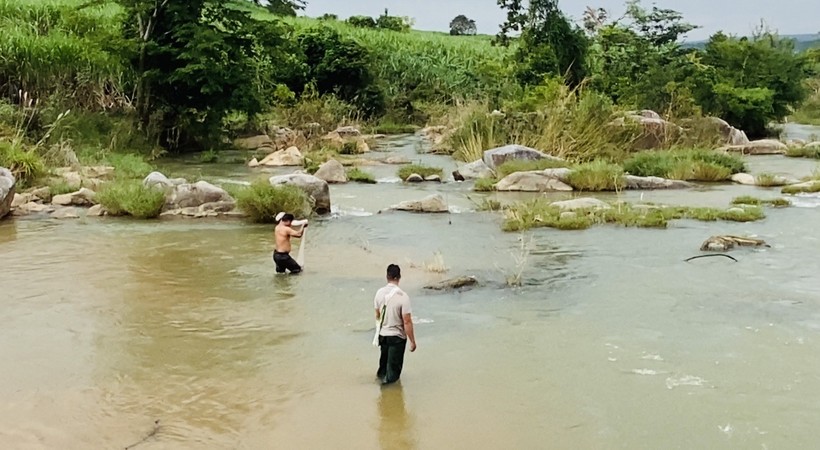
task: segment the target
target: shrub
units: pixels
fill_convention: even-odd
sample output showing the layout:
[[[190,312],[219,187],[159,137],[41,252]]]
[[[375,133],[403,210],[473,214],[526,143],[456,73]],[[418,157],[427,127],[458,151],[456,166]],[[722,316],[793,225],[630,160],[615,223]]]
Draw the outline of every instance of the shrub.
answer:
[[[712,162],[694,161],[692,168],[692,174],[690,180],[703,181],[714,181],[714,182],[727,180],[732,174],[731,169],[725,167]]]
[[[402,180],[406,180],[409,176],[413,174],[417,174],[425,178],[429,176],[434,175],[442,176],[444,171],[440,168],[431,167],[415,164],[410,165],[406,165],[400,168],[397,173],[398,177]]]
[[[614,191],[623,189],[625,185],[623,169],[617,165],[600,161],[588,163],[580,165],[568,175],[567,181],[574,189],[584,191]]]
[[[368,184],[375,184],[376,182],[374,176],[358,168],[355,167],[347,171],[347,176],[350,181]]]
[[[545,158],[538,160],[511,160],[504,163],[498,167],[496,171],[499,178],[503,178],[515,172],[538,171],[553,168],[566,168],[570,166],[568,162],[560,160],[556,160]]]
[[[383,122],[373,127],[372,132],[376,134],[396,135],[399,134],[410,134],[415,132],[418,128],[417,126],[410,124],[398,124],[390,122]]]
[[[60,180],[49,184],[49,193],[52,197],[54,196],[71,193],[75,192],[77,189],[64,180]]]
[[[410,26],[405,19],[401,17],[395,16],[381,15],[376,21],[376,28],[400,32],[406,32],[410,30]]]
[[[41,157],[32,150],[26,150],[21,145],[13,144],[9,142],[0,142],[0,167],[4,167],[10,170],[21,185],[25,185],[37,178],[41,176],[45,173],[45,166]]]
[[[376,20],[371,17],[367,16],[358,15],[356,16],[352,16],[348,18],[346,22],[351,25],[355,27],[364,28],[376,28],[377,25]]]
[[[250,217],[253,222],[262,223],[274,223],[276,214],[283,211],[289,212],[298,217],[306,217],[311,213],[312,205],[306,193],[297,187],[293,186],[272,186],[266,178],[253,182],[250,186],[237,191],[235,197],[239,208]]]
[[[343,155],[352,155],[360,153],[359,148],[358,142],[354,141],[348,141],[343,143],[339,153]]]
[[[820,159],[820,146],[813,146],[811,147],[789,147],[785,156],[798,158],[799,157],[806,158]]]
[[[138,180],[119,180],[107,184],[98,192],[96,198],[110,215],[128,215],[140,219],[147,219],[154,218],[159,216],[165,203],[165,196],[163,192],[153,188],[146,187]]]
[[[755,178],[755,185],[762,187],[773,187],[784,186],[786,183],[784,179],[775,175],[768,173],[760,173]]]
[[[211,164],[219,162],[219,154],[214,150],[212,149],[201,153],[199,157],[200,162],[204,164]]]
[[[129,154],[111,153],[105,157],[105,161],[112,165],[115,169],[115,176],[122,179],[142,179],[154,170],[152,166],[146,162],[143,157],[135,154]]]
[[[491,178],[482,178],[476,180],[474,186],[474,191],[479,192],[487,192],[495,190],[495,186],[498,180]]]
[[[641,176],[654,176],[673,179],[696,181],[721,181],[729,178],[732,174],[742,172],[745,168],[745,164],[740,156],[708,150],[698,149],[681,150],[677,149],[666,151],[651,151],[635,154],[624,162],[624,170],[632,175]]]

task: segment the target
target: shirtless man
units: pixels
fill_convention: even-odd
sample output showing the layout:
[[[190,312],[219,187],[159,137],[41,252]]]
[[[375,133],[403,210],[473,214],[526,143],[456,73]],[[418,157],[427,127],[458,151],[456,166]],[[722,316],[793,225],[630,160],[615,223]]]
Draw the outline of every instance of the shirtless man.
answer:
[[[292,228],[294,217],[292,214],[287,213],[282,215],[281,219],[275,228],[275,250],[273,254],[273,260],[276,265],[276,273],[285,273],[286,269],[292,274],[296,274],[302,271],[300,265],[290,256],[291,248],[291,237],[301,238],[303,235],[307,226],[307,221],[303,221],[303,226],[301,231],[297,231]]]

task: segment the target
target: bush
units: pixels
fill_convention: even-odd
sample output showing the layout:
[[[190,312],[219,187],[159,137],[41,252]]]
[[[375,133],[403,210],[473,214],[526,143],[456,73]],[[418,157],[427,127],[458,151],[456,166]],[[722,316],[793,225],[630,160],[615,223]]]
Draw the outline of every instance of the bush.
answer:
[[[107,184],[98,192],[96,198],[110,215],[128,215],[140,219],[147,219],[159,217],[165,203],[165,196],[162,191],[144,186],[139,180],[119,180]]]
[[[111,153],[104,158],[106,162],[112,165],[115,169],[115,176],[121,179],[142,179],[155,169],[141,156],[134,154],[129,154]]]
[[[362,28],[376,28],[377,24],[376,20],[371,17],[367,16],[357,15],[359,16],[352,16],[348,18],[346,22],[352,26]]]
[[[381,15],[376,21],[376,28],[400,32],[405,32],[410,31],[410,26],[404,18],[395,16]]]
[[[368,184],[375,184],[376,182],[374,176],[357,168],[353,168],[347,171],[347,176],[350,181]]]
[[[596,162],[587,163],[580,165],[568,175],[567,180],[568,184],[577,190],[584,191],[614,191],[623,189],[625,185],[624,178],[624,171],[620,166],[602,161],[594,161]]]
[[[635,176],[653,176],[673,179],[695,181],[721,181],[729,178],[732,174],[741,172],[746,168],[742,158],[736,155],[701,149],[692,149],[690,150],[649,151],[635,154],[623,163],[625,171]]]
[[[310,200],[304,191],[294,186],[272,186],[266,178],[254,182],[250,186],[237,191],[235,197],[239,208],[250,217],[253,222],[260,223],[274,223],[276,214],[283,211],[289,212],[298,217],[308,217],[313,209]]]
[[[200,162],[204,164],[213,164],[219,162],[219,155],[217,151],[211,149],[200,154],[199,157]]]
[[[72,193],[78,190],[76,187],[71,185],[63,179],[49,184],[49,193],[52,197],[55,196],[65,194]]]
[[[425,178],[429,176],[434,175],[443,176],[443,170],[439,168],[432,167],[414,164],[409,165],[402,166],[398,171],[398,177],[402,180],[406,180],[409,176],[413,174],[417,174]]]
[[[503,178],[513,173],[531,171],[536,171],[554,168],[566,168],[570,166],[569,162],[564,161],[545,158],[546,159],[534,160],[511,160],[504,163],[497,168],[498,178]]]
[[[21,185],[27,185],[28,183],[41,176],[45,173],[45,166],[41,157],[33,151],[24,149],[21,145],[13,144],[9,142],[0,142],[0,167],[4,167],[10,170]]]

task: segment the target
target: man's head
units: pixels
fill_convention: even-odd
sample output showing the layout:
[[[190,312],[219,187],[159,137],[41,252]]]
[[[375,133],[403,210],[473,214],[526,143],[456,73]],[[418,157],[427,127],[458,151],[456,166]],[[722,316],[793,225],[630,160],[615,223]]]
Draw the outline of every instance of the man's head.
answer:
[[[388,282],[398,282],[401,278],[401,271],[399,266],[395,264],[390,264],[387,268],[386,274]]]
[[[293,220],[295,219],[293,215],[289,213],[286,213],[281,217],[280,222],[286,225],[290,225]]]

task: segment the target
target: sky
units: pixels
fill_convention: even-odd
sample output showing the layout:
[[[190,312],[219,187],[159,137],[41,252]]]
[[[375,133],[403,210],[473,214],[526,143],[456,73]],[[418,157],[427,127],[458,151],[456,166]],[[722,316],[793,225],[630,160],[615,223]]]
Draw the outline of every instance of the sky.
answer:
[[[688,40],[701,40],[718,31],[741,35],[749,35],[764,18],[767,25],[783,34],[812,34],[820,32],[820,0],[656,0],[657,7],[674,9],[683,13],[685,20],[703,27],[688,34]],[[498,7],[496,0],[306,0],[308,4],[305,15],[318,16],[325,13],[333,13],[343,19],[353,15],[378,16],[388,7],[390,15],[409,16],[415,19],[414,28],[423,30],[448,31],[450,19],[462,13],[477,22],[479,34],[495,34],[505,15]],[[578,22],[587,6],[602,7],[610,12],[610,17],[619,17],[624,11],[624,0],[560,0],[562,11]],[[652,5],[650,1],[643,1],[644,5]]]

